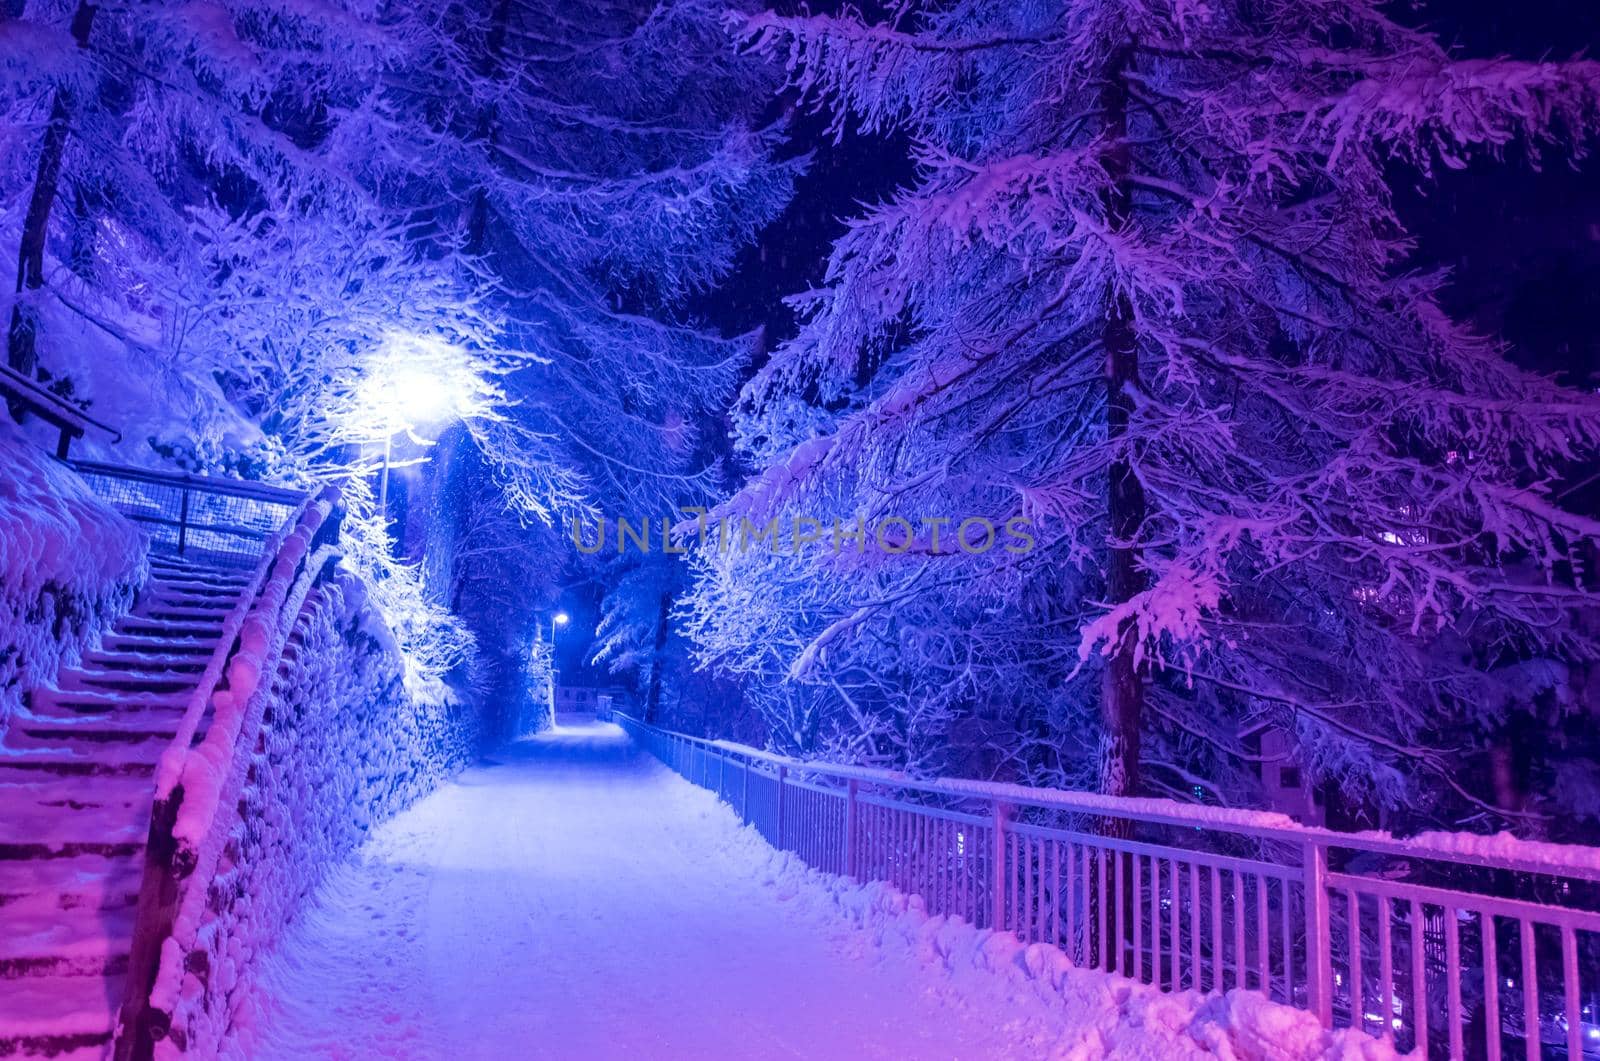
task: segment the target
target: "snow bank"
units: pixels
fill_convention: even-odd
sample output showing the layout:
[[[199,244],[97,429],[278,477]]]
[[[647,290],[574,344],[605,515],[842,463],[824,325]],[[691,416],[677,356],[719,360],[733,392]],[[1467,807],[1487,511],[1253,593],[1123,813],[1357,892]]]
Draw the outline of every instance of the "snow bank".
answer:
[[[50,682],[62,664],[75,664],[82,649],[130,607],[137,590],[147,576],[147,543],[142,533],[129,521],[97,499],[77,476],[56,462],[9,425],[0,425],[0,734],[19,705],[23,688]]]
[[[1352,1030],[1327,1031],[1312,1014],[1277,1003],[1254,991],[1233,990],[1221,995],[1203,995],[1191,991],[1172,994],[1104,972],[1076,968],[1063,950],[1045,943],[1024,944],[1012,933],[978,929],[959,917],[929,916],[920,896],[903,894],[882,881],[863,884],[814,870],[790,853],[773,851],[752,829],[743,830],[770,853],[766,880],[784,899],[820,917],[841,916],[890,960],[915,960],[948,979],[959,993],[980,996],[993,993],[997,977],[1012,991],[1046,1004],[1062,1034],[1047,1054],[1062,1061],[1099,1058],[1152,1059],[1203,1058],[1244,1061],[1378,1061],[1399,1056],[1393,1046]]]
[[[369,829],[427,793],[465,764],[476,739],[473,714],[463,706],[419,704],[406,695],[402,663],[390,639],[374,637],[372,608],[358,579],[342,571],[308,598],[268,689],[258,744],[234,820],[185,954],[163,954],[162,969],[176,974],[157,989],[172,1007],[172,1026],[159,1054],[213,1056],[230,1031],[257,959],[271,948],[325,872],[363,841]]]

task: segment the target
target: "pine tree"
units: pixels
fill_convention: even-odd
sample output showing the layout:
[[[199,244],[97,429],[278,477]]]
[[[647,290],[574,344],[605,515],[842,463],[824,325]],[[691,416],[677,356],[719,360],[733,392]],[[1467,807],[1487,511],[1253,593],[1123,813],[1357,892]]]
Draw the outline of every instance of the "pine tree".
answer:
[[[634,519],[706,497],[718,482],[697,425],[719,417],[752,350],[753,336],[725,338],[692,317],[688,301],[726,277],[738,249],[787,202],[801,160],[779,161],[782,127],[764,114],[777,84],[764,63],[736,52],[720,23],[723,6],[710,0],[607,4],[578,9],[548,0],[503,0],[491,5],[443,3],[417,9],[407,36],[428,42],[393,95],[396,108],[423,121],[427,147],[396,194],[413,208],[419,232],[476,253],[481,287],[506,324],[500,343],[536,364],[507,381],[518,414],[487,429],[478,440],[514,506],[536,518],[631,506]]]
[[[747,44],[786,61],[795,90],[834,112],[835,127],[903,133],[921,165],[914,185],[855,221],[833,249],[825,287],[794,299],[804,323],[743,392],[741,438],[763,472],[721,510],[725,518],[903,516],[1033,520],[1039,547],[1024,555],[930,550],[922,537],[902,556],[776,558],[702,551],[696,622],[704,658],[777,685],[789,677],[812,682],[840,745],[864,715],[887,734],[874,753],[906,757],[965,728],[1005,730],[985,768],[1075,782],[1089,773],[1102,790],[1249,799],[1244,729],[1263,720],[1294,733],[1310,775],[1389,805],[1482,800],[1462,734],[1538,695],[1506,667],[1527,660],[1595,660],[1586,549],[1600,526],[1557,505],[1548,483],[1600,442],[1600,404],[1512,366],[1496,343],[1450,321],[1439,306],[1444,277],[1408,269],[1410,242],[1387,181],[1397,166],[1421,177],[1477,153],[1538,155],[1556,140],[1581,144],[1596,131],[1600,65],[1461,60],[1365,0],[1078,0],[1048,5],[962,1],[900,6],[891,25],[844,17],[755,16],[742,24]],[[941,679],[958,687],[925,735],[898,697]],[[1085,771],[1084,724],[1098,734]]]

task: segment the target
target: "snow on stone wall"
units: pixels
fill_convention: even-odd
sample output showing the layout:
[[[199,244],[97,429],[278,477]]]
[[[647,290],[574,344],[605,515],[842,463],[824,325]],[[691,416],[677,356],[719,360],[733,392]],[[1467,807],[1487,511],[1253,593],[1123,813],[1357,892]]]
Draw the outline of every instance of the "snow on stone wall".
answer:
[[[130,607],[136,592],[147,576],[146,537],[129,521],[101,502],[74,473],[63,467],[9,425],[0,425],[0,735],[20,703],[25,688],[51,682],[61,666],[75,663],[83,649]]]
[[[240,812],[214,877],[196,944],[183,962],[186,973],[164,1051],[210,1057],[249,1016],[243,1002],[256,960],[269,951],[323,876],[364,839],[370,828],[418,799],[465,764],[477,740],[475,714],[462,704],[419,704],[406,696],[401,658],[358,579],[342,572],[308,597],[275,676]]]

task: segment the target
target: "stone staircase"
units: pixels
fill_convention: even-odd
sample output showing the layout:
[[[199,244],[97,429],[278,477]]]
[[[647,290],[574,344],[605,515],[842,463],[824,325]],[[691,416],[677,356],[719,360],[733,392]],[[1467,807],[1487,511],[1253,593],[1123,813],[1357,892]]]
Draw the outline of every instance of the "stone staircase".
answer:
[[[175,735],[186,706],[250,577],[244,570],[152,555],[150,579],[136,604],[76,670],[62,674],[55,689],[32,691],[27,709],[13,719],[0,747],[0,1057],[105,1057],[120,1006],[152,805],[154,766]]]

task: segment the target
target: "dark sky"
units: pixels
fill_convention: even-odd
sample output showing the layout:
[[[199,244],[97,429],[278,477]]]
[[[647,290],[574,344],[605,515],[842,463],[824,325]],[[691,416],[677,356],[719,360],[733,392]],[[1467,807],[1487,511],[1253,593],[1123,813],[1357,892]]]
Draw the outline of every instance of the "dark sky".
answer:
[[[1570,384],[1593,387],[1600,382],[1600,348],[1595,323],[1600,317],[1600,157],[1577,159],[1552,150],[1538,168],[1519,157],[1478,162],[1465,171],[1445,174],[1432,189],[1405,189],[1401,200],[1420,240],[1420,262],[1450,267],[1456,274],[1449,307],[1459,317],[1474,320],[1513,343],[1513,356],[1533,369],[1558,373]],[[1587,0],[1436,0],[1415,10],[1414,17],[1470,56],[1506,55],[1525,60],[1562,59],[1600,54],[1600,4]],[[1591,155],[1600,150],[1599,143],[1586,146]]]

